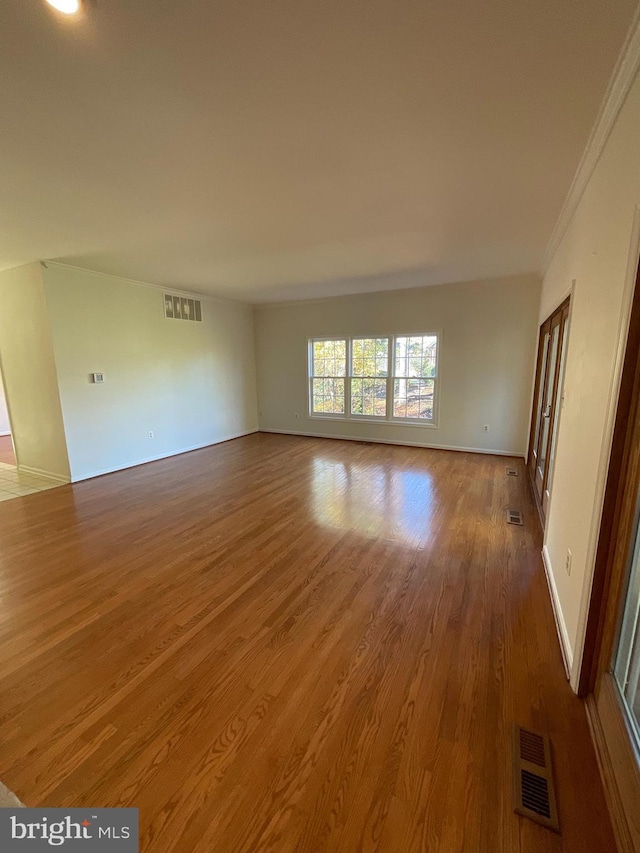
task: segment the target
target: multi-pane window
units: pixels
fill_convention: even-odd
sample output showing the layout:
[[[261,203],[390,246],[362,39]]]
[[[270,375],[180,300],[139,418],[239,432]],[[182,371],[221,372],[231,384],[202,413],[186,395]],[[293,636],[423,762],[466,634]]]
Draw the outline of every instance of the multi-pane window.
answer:
[[[434,406],[435,386],[437,375],[437,337],[433,335],[414,335],[410,336],[395,336],[393,406],[393,417],[434,421]]]
[[[387,378],[389,371],[389,338],[356,338],[351,340],[350,403],[350,411],[352,415],[387,417]]]
[[[317,340],[312,342],[311,369],[311,414],[323,414],[344,415],[346,410],[345,405],[345,385],[347,354],[347,340]]]
[[[438,336],[432,332],[416,334],[310,340],[309,348],[310,415],[330,416],[348,419],[369,419],[435,425],[437,408],[438,364]]]

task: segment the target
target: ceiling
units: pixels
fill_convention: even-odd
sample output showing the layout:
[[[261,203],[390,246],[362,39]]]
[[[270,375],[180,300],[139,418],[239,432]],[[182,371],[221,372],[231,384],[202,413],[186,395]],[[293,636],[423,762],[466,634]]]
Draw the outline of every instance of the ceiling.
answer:
[[[636,0],[485,0],[480,4],[462,0],[165,0],[94,0],[79,19],[65,19],[40,0],[2,0],[0,7],[0,270],[44,258],[140,280],[252,302],[313,297],[539,271],[543,254],[580,159],[636,5]]]

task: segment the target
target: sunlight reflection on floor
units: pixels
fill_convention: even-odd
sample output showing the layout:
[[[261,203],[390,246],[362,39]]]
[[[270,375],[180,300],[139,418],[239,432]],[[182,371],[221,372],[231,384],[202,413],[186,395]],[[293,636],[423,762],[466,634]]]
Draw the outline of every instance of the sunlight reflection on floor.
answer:
[[[312,463],[312,511],[317,522],[326,527],[353,531],[366,535],[398,540],[414,547],[424,544],[430,537],[435,502],[431,476],[428,472],[408,469],[399,471],[396,465],[346,463],[326,458],[315,458]]]

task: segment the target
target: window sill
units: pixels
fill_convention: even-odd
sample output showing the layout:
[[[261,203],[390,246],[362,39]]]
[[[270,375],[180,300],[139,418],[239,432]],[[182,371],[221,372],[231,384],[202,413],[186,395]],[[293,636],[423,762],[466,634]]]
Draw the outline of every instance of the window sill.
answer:
[[[322,421],[335,421],[343,423],[362,423],[401,427],[414,427],[432,429],[439,429],[438,423],[430,423],[413,420],[396,419],[392,419],[372,417],[350,417],[334,415],[308,414],[308,419]]]

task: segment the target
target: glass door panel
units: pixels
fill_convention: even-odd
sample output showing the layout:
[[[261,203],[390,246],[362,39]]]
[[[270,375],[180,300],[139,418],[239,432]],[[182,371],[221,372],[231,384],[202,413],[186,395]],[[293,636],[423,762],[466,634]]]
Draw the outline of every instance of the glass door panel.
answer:
[[[536,397],[537,397],[537,404],[534,416],[535,420],[534,435],[532,449],[535,469],[538,456],[537,451],[540,432],[540,425],[544,392],[547,372],[548,350],[550,335],[548,331],[544,333],[542,344],[543,350],[542,356],[540,373]]]
[[[635,736],[636,746],[640,752],[640,587],[640,526],[636,536],[627,592],[623,614],[620,636],[614,664],[614,675],[628,713]]]
[[[543,502],[543,509],[546,515],[549,500],[554,466],[557,441],[560,418],[560,412],[562,405],[562,390],[568,340],[568,308],[566,308],[562,315],[560,331],[560,362],[558,371],[558,375],[556,395],[556,402],[551,430],[551,442],[548,457],[547,469],[544,486]]]
[[[542,499],[546,471],[551,419],[557,388],[556,368],[558,355],[560,332],[560,323],[558,322],[553,325],[551,332],[551,340],[547,371],[547,379],[545,391],[543,398],[543,406],[537,459],[536,476],[536,485],[539,498]]]
[[[540,329],[533,410],[532,414],[529,449],[527,463],[541,518],[543,523],[550,496],[551,475],[559,425],[559,412],[567,339],[569,311],[569,299],[547,319]]]

